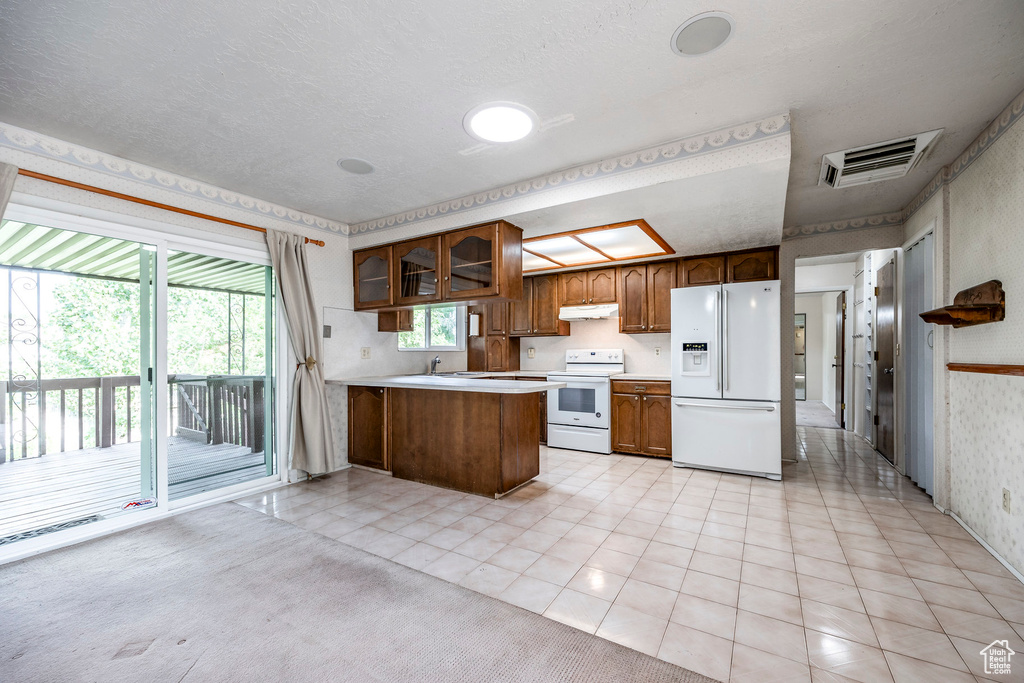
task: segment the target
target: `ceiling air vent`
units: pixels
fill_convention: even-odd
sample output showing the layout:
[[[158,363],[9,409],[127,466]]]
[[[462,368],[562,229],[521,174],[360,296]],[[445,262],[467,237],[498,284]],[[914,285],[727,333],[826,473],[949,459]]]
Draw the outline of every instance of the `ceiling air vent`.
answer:
[[[942,129],[937,130],[875,144],[823,155],[819,184],[835,188],[839,188],[902,177],[910,172],[941,133]]]

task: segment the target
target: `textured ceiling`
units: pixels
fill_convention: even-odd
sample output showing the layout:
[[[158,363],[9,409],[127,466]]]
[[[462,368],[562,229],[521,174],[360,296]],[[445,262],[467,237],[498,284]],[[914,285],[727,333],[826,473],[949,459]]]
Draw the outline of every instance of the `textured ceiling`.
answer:
[[[815,223],[900,209],[1024,87],[1024,3],[1019,0],[862,0],[844,3],[803,0],[766,4],[755,0],[642,1],[582,0],[481,3],[476,0],[343,2],[288,0],[166,0],[141,6],[131,0],[5,0],[0,6],[0,120],[311,213],[352,224],[655,144],[788,110],[792,115],[792,153],[785,224]],[[841,190],[815,187],[821,153],[941,127],[946,129],[933,154],[905,179]],[[534,109],[546,126],[531,138],[512,146],[482,148],[461,129],[462,116],[473,106],[491,100],[515,100]],[[709,9],[729,12],[738,22],[735,37],[706,58],[683,59],[667,47],[673,31],[686,17]],[[369,177],[345,174],[334,163],[349,155],[367,159],[379,169]]]

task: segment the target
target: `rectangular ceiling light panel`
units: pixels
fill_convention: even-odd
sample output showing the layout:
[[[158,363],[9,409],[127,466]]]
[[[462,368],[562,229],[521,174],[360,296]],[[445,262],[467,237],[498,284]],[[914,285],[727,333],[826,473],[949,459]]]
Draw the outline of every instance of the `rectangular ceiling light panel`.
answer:
[[[664,253],[664,249],[637,224],[617,228],[580,234],[578,239],[596,248],[613,259],[627,259]]]
[[[598,262],[608,261],[609,259],[571,237],[566,236],[540,240],[523,244],[525,248],[534,253],[566,266],[579,265]]]

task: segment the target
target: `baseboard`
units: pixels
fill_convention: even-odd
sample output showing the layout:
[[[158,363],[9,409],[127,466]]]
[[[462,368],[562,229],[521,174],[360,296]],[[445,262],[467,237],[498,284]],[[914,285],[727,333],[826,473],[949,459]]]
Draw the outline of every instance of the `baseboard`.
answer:
[[[954,513],[950,511],[943,511],[951,517],[988,551],[999,562],[1020,581],[1024,584],[1024,575],[1010,564],[1006,560],[966,523]]]

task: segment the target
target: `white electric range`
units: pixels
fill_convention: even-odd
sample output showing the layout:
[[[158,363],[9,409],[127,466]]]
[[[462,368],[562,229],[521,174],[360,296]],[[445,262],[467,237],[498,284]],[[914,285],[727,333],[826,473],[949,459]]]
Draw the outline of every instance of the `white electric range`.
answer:
[[[574,349],[566,351],[566,370],[547,373],[548,380],[567,383],[566,387],[548,391],[548,421],[547,446],[552,447],[608,454],[612,453],[610,428],[611,376],[624,373],[624,354],[622,349]]]

